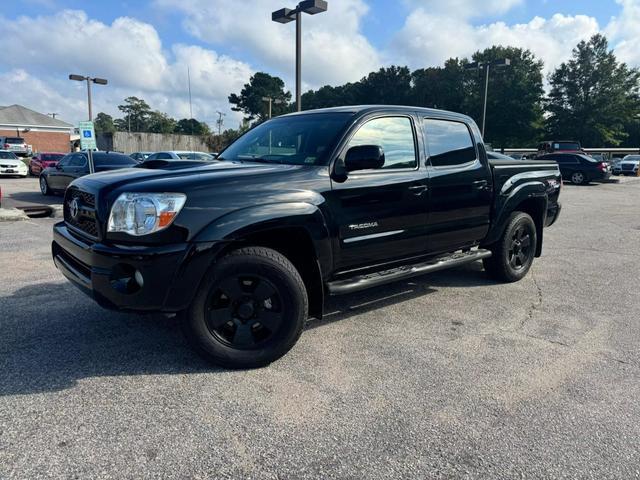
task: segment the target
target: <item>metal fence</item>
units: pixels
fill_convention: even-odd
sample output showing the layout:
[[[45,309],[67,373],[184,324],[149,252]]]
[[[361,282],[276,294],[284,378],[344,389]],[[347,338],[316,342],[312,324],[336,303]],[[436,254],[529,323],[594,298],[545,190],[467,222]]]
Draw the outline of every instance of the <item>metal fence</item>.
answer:
[[[205,137],[174,134],[163,134],[140,132],[131,133],[125,132],[116,132],[105,134],[96,134],[98,150],[123,152],[129,154],[134,152],[147,151],[151,152],[172,150],[202,151],[206,152],[210,150]]]

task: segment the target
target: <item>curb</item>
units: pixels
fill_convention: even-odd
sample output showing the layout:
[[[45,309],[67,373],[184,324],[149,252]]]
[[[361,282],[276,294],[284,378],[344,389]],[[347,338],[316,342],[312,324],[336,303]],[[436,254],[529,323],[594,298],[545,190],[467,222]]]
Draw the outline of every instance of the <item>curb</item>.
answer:
[[[29,220],[29,218],[25,212],[16,208],[7,209],[3,208],[0,208],[0,222],[5,222],[20,221]]]

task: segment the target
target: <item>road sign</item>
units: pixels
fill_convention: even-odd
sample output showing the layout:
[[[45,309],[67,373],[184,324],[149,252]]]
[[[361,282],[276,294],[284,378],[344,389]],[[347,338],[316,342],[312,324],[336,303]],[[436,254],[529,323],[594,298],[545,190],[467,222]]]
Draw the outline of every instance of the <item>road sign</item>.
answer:
[[[85,122],[79,122],[78,127],[80,138],[80,146],[81,150],[96,150],[96,141],[95,136],[94,125],[92,121],[87,121]]]

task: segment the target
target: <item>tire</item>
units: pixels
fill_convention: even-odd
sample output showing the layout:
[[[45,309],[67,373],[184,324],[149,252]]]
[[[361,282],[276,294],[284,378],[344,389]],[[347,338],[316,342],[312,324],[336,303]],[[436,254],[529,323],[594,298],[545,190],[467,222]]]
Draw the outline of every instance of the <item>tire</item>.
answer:
[[[29,165],[28,168],[28,175],[31,176],[35,176],[35,174],[33,172],[31,165]]]
[[[207,360],[227,368],[255,368],[267,365],[281,357],[291,349],[301,335],[308,311],[308,298],[303,280],[291,262],[277,251],[262,247],[247,247],[233,251],[214,264],[207,274],[182,320],[182,329],[189,343]]]
[[[39,178],[39,182],[41,193],[45,196],[49,196],[53,194],[53,193],[49,187],[47,182],[46,177],[45,177],[41,175]]]
[[[492,256],[483,260],[485,270],[492,278],[505,282],[515,282],[521,280],[528,272],[533,262],[537,245],[537,236],[535,224],[531,216],[523,212],[513,212],[509,218],[503,235],[496,243],[489,248],[492,252]]]
[[[579,171],[575,171],[571,176],[571,182],[575,185],[582,185],[588,183],[588,181],[586,177],[583,172]]]

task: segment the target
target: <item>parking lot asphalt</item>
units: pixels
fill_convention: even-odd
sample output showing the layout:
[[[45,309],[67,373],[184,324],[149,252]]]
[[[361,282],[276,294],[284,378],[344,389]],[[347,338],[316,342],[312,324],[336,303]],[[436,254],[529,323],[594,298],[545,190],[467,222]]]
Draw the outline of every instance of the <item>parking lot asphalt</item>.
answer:
[[[329,300],[324,321],[311,320],[297,345],[286,357],[266,368],[250,371],[225,371],[207,365],[186,347],[175,318],[114,313],[100,308],[65,281],[50,262],[51,218],[0,224],[0,478],[413,478],[637,478],[640,474],[640,272],[640,179],[624,179],[622,183],[562,188],[563,212],[557,224],[545,231],[544,253],[523,282],[505,285],[489,281],[478,264]]]

